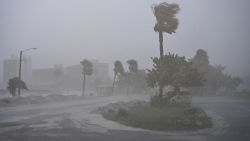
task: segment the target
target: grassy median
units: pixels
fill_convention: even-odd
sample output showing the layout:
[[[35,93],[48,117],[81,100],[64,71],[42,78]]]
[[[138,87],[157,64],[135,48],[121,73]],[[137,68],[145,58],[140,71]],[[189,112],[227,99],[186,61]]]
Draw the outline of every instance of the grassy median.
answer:
[[[139,128],[154,130],[169,131],[179,131],[196,130],[206,128],[208,128],[212,126],[211,118],[207,116],[207,114],[200,108],[184,105],[169,105],[162,108],[152,107],[149,103],[145,102],[130,102],[128,103],[113,103],[101,108],[101,112],[103,117],[109,120],[115,121],[120,123],[126,125]]]

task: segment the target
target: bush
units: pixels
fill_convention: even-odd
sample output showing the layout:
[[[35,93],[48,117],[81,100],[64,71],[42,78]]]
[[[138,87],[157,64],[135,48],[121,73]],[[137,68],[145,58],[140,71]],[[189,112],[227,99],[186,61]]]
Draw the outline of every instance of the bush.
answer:
[[[129,115],[128,114],[128,113],[126,109],[120,108],[119,108],[118,112],[118,116],[124,117]]]
[[[204,113],[204,111],[202,109],[198,108],[196,108],[192,107],[191,109],[191,107],[187,109],[184,111],[185,116],[186,115],[194,115],[192,116],[198,115],[202,113]]]
[[[116,104],[110,104],[102,108],[101,114],[105,118],[109,120],[116,121],[122,124],[134,127],[153,130],[170,131],[180,131],[195,130],[200,129],[207,128],[212,126],[212,122],[205,112],[200,108],[188,106],[180,105],[169,105],[164,107],[158,108],[159,107],[150,106],[150,104],[144,104],[146,103],[140,104],[134,103],[128,102],[130,103]],[[121,105],[124,107],[120,107],[115,110],[107,110],[106,108],[113,109],[111,108],[115,108],[110,105],[117,107],[116,105]],[[153,100],[159,100],[155,96]]]
[[[211,118],[208,117],[206,113],[207,112],[204,112],[201,108],[193,107],[189,107],[189,108],[184,110],[184,118],[183,122],[185,120],[189,120],[189,123],[187,124],[185,124],[193,128],[203,128],[209,126],[211,126]]]
[[[11,102],[10,98],[5,98],[1,100],[2,102],[10,104],[9,103]]]
[[[164,107],[170,104],[170,98],[168,97],[164,97],[162,98],[158,96],[152,96],[150,99],[150,105],[154,107],[160,107],[158,108]]]

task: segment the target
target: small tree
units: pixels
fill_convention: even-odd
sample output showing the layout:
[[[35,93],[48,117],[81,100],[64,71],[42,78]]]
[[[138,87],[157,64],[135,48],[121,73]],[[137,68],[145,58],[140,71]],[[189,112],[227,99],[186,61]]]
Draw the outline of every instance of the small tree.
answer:
[[[83,68],[83,73],[82,71],[83,75],[83,90],[82,93],[84,97],[85,86],[86,84],[85,85],[86,75],[92,75],[93,71],[93,66],[91,62],[89,60],[85,59],[84,60],[80,62],[82,64]]]
[[[138,65],[136,60],[132,59],[128,60],[127,62],[129,66],[128,78],[127,93],[128,96],[128,93],[130,85],[130,80],[131,82],[130,78],[131,80],[130,76],[134,73],[138,72]]]
[[[114,72],[114,76],[112,88],[112,94],[114,92],[114,88],[116,77],[119,73],[120,75],[124,73],[124,69],[122,63],[121,62],[117,60],[117,61],[114,62],[114,70],[113,68]]]
[[[207,74],[207,80],[205,86],[209,88],[211,91],[210,95],[211,94],[216,94],[220,89],[224,91],[225,92],[232,92],[236,90],[238,86],[242,83],[242,81],[239,77],[235,77],[227,74],[225,74],[224,70],[225,72],[226,67],[221,65],[216,65],[214,66],[210,66],[209,68],[209,72]]]
[[[231,92],[235,91],[238,87],[239,85],[243,83],[243,80],[239,77],[234,77],[230,75],[225,74],[224,77],[223,85],[227,91],[231,91]]]
[[[11,79],[8,81],[8,87],[7,88],[10,93],[12,96],[16,96],[16,89],[18,88],[22,89],[26,89],[27,91],[27,87],[24,81],[21,80],[17,77],[15,77]]]
[[[157,86],[157,87],[161,87],[163,88],[166,86],[171,85],[175,87],[175,90],[178,90],[180,86],[181,87],[201,86],[203,83],[203,78],[201,74],[196,70],[198,69],[193,68],[192,63],[191,61],[187,61],[184,57],[179,57],[178,55],[172,54],[169,53],[168,55],[164,55],[162,59],[156,58],[152,58],[153,62],[153,67],[152,69],[148,69],[148,73],[146,78],[148,85],[148,86],[153,88]],[[162,93],[159,92],[159,96],[162,97]]]

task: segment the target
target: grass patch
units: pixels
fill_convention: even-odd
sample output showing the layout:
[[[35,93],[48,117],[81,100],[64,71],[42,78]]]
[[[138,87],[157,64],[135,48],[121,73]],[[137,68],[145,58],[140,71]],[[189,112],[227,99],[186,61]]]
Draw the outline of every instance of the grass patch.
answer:
[[[154,130],[169,131],[179,131],[196,130],[211,127],[212,125],[211,118],[207,116],[207,115],[202,109],[194,107],[181,105],[171,105],[161,108],[153,107],[149,104],[144,102],[141,104],[126,103],[120,104],[112,104],[102,108],[101,112],[103,117],[109,120],[115,121],[120,123],[126,125],[139,128]]]

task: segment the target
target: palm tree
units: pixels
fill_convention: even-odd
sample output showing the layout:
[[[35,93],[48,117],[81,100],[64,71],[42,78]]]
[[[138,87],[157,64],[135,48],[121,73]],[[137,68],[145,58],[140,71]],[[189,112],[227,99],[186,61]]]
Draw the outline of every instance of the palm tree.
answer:
[[[164,54],[163,51],[163,32],[165,32],[170,34],[175,33],[176,30],[178,26],[178,19],[176,18],[176,14],[178,13],[180,9],[178,4],[172,3],[174,4],[170,4],[166,2],[163,2],[157,5],[152,5],[152,9],[157,21],[154,27],[154,31],[157,32],[159,32],[160,53],[160,60],[162,59]],[[161,98],[163,91],[163,86],[159,86],[159,95]],[[161,68],[160,71],[162,71]]]
[[[127,92],[127,96],[128,94],[130,83],[130,81],[129,72],[130,74],[138,72],[138,65],[136,60],[132,59],[128,60],[127,62],[129,66],[128,79]]]
[[[114,76],[112,88],[112,94],[114,90],[115,79],[116,81],[116,76],[119,74],[123,74],[124,73],[124,69],[122,63],[121,62],[117,60],[117,61],[114,62],[114,70],[113,68],[114,72]]]
[[[27,87],[24,81],[21,80],[17,77],[15,77],[11,79],[8,81],[8,87],[7,88],[10,93],[12,96],[16,96],[16,89],[18,88],[22,89],[26,89],[27,91]]]
[[[82,71],[83,75],[83,90],[82,93],[84,97],[85,84],[86,76],[87,75],[92,75],[93,71],[93,66],[91,62],[89,60],[85,59],[84,60],[80,62],[83,67],[83,73]]]
[[[138,71],[138,65],[136,60],[132,59],[128,60],[127,62],[129,66],[129,72],[133,72],[134,73]]]

